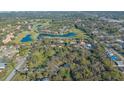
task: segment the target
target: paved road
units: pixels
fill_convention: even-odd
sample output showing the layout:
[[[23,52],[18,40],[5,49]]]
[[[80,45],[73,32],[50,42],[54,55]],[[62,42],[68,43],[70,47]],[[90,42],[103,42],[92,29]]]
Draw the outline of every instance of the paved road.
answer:
[[[8,81],[13,80],[11,79],[15,76],[17,69],[18,71],[21,67],[22,65],[23,67],[23,63],[24,65],[26,61],[26,57],[22,58],[21,58],[18,63],[14,70],[12,71],[6,79],[6,81]]]

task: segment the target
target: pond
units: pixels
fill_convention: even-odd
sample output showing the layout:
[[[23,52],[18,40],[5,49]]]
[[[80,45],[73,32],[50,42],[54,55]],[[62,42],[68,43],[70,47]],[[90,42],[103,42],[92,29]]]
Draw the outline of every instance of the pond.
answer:
[[[111,56],[111,60],[113,61],[117,61],[118,59],[118,57],[116,56]]]
[[[22,37],[21,42],[28,42],[32,41],[31,35],[29,34],[27,35],[23,38]]]

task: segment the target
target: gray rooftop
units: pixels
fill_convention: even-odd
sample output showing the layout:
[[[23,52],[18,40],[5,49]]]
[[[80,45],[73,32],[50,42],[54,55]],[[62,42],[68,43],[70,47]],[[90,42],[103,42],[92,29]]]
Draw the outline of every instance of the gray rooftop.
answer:
[[[124,65],[124,63],[121,61],[115,63],[118,65]]]
[[[0,68],[5,68],[6,64],[4,63],[0,63]]]

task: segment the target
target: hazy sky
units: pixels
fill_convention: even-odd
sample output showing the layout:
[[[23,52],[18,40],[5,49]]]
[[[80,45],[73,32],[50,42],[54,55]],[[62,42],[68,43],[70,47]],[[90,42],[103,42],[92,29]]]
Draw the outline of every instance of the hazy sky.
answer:
[[[59,11],[63,10],[64,11],[71,11],[69,10],[73,11],[77,10],[84,11],[93,10],[97,11],[102,10],[106,11],[110,10],[108,11],[115,10],[124,10],[123,3],[124,5],[124,0],[0,0],[0,11],[21,11],[19,10],[23,11],[27,11],[31,10],[38,11],[48,11],[52,10],[55,11],[55,10]]]

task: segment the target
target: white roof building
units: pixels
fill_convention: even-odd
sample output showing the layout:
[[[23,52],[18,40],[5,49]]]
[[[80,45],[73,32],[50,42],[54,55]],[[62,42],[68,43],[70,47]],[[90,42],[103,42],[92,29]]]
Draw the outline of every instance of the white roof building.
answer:
[[[0,63],[0,70],[5,69],[6,65],[5,63]]]

